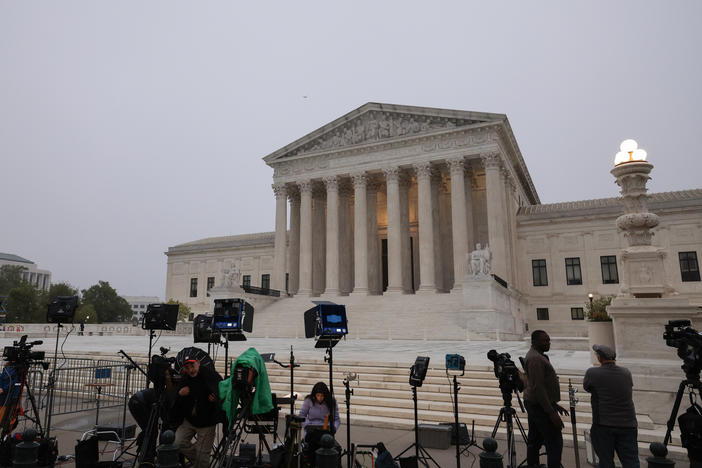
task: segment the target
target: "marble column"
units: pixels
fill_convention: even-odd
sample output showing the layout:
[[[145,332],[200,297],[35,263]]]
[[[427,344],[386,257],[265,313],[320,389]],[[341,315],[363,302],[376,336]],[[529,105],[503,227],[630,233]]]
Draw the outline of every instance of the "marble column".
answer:
[[[418,188],[418,221],[419,253],[420,285],[417,293],[436,293],[435,270],[434,209],[431,183],[432,177],[432,168],[430,162],[425,162],[413,165],[416,173]]]
[[[290,222],[289,245],[288,252],[289,258],[288,263],[289,279],[288,292],[292,294],[298,293],[299,285],[300,245],[300,192],[296,189],[288,191],[290,206]]]
[[[301,200],[300,209],[300,253],[299,276],[299,287],[298,294],[304,296],[311,296],[312,292],[312,182],[308,180],[298,182]]]
[[[453,253],[454,281],[452,292],[461,292],[463,280],[465,275],[465,268],[467,261],[468,246],[467,241],[468,237],[467,233],[465,176],[464,161],[463,157],[449,159],[447,162],[450,169],[451,191],[452,238],[453,242]]]
[[[345,179],[339,186],[339,228],[340,232],[339,249],[339,283],[340,295],[347,295],[353,290],[353,271],[354,267],[353,248],[353,216],[351,207],[352,189]]]
[[[400,196],[400,235],[402,258],[401,264],[402,278],[402,288],[405,293],[414,293],[412,255],[410,242],[412,242],[410,230],[410,207],[409,192],[411,184],[411,178],[402,171],[399,182]]]
[[[317,296],[324,292],[326,281],[326,191],[323,184],[314,184],[312,195],[313,202],[312,217],[312,243],[313,247],[312,254],[312,287],[313,295]]]
[[[503,217],[504,213],[502,191],[501,177],[500,173],[501,161],[499,153],[487,153],[481,157],[485,169],[488,234],[488,244],[492,254],[492,272],[502,278],[506,278],[505,247],[505,238]]]
[[[365,173],[356,173],[352,175],[354,188],[354,284],[353,295],[368,295],[369,290],[368,285],[368,234],[367,211],[367,179]]]
[[[339,282],[339,224],[339,200],[338,185],[339,181],[336,176],[324,177],[324,183],[326,187],[327,204],[326,229],[326,281],[324,293],[328,295],[338,295],[340,291]]]
[[[400,178],[401,172],[399,167],[392,167],[383,169],[386,179],[387,201],[387,225],[388,277],[388,283],[386,294],[404,294],[402,282],[402,247],[401,216],[400,183]]]
[[[475,246],[475,225],[473,213],[473,205],[472,194],[474,173],[472,168],[466,161],[465,182],[466,211],[467,229],[467,253],[473,250]]]
[[[382,281],[381,274],[382,268],[380,256],[380,249],[378,232],[377,207],[377,193],[379,186],[378,181],[372,178],[367,180],[367,206],[368,246],[368,276],[369,294],[382,294]]]
[[[287,191],[284,184],[274,184],[273,187],[276,199],[275,231],[274,240],[274,253],[273,276],[270,288],[281,291],[285,290],[286,259],[287,251]]]

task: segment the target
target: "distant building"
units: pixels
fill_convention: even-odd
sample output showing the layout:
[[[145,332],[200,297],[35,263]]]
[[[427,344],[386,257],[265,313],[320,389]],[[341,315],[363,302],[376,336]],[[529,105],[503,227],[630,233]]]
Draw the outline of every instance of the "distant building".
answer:
[[[39,269],[35,263],[17,255],[6,253],[0,253],[0,266],[6,265],[21,266],[26,269],[23,273],[23,278],[41,290],[48,290],[51,284],[51,272],[47,270]]]
[[[129,304],[132,310],[133,315],[132,320],[136,319],[136,320],[140,321],[143,317],[149,304],[162,302],[160,298],[155,296],[122,296]]]

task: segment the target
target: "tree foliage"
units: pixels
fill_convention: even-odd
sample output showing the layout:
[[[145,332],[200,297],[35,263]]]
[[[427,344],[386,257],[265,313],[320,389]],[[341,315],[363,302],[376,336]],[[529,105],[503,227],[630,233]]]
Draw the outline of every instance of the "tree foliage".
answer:
[[[98,323],[98,315],[93,305],[88,303],[84,303],[76,311],[74,319],[74,323],[80,323],[81,321],[85,323]]]
[[[17,265],[2,265],[0,268],[0,295],[7,296],[11,290],[22,285],[25,281],[22,276],[23,272],[27,270],[26,267]]]
[[[131,308],[126,300],[118,295],[115,289],[110,286],[109,282],[105,281],[99,281],[98,284],[94,285],[89,288],[82,291],[82,302],[85,304],[91,304],[97,313],[99,323],[106,322],[125,322],[132,318],[132,312]]]
[[[27,282],[23,282],[22,284],[10,290],[6,302],[6,308],[7,314],[6,321],[13,323],[22,323],[45,322],[47,309],[43,306],[44,302],[38,290],[33,286]]]
[[[183,303],[173,299],[171,299],[166,303],[171,304],[178,304],[178,321],[188,321],[191,311],[190,307]]]
[[[587,302],[585,308],[587,317],[589,321],[610,321],[612,320],[607,313],[606,308],[610,305],[613,298],[612,296],[603,296],[596,299]]]

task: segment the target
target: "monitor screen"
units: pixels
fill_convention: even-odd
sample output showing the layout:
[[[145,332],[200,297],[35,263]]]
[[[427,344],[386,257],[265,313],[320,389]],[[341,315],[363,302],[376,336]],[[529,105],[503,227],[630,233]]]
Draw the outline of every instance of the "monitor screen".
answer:
[[[348,333],[348,327],[345,306],[336,304],[332,305],[325,304],[320,306],[321,330],[321,335],[343,335]]]
[[[212,329],[219,331],[241,331],[241,312],[243,301],[236,299],[217,299],[215,302],[212,324]]]

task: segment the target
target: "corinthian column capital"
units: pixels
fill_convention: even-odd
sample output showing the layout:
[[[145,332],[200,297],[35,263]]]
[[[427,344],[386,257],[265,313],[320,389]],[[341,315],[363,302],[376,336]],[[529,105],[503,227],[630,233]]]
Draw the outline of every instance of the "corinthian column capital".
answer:
[[[338,191],[339,181],[338,177],[336,176],[328,176],[323,178],[324,185],[326,186],[327,191]]]
[[[433,168],[430,162],[422,162],[413,165],[417,178],[417,179],[428,180],[432,175]]]
[[[355,172],[357,173],[352,173],[351,176],[353,183],[355,189],[362,189],[366,187],[368,181],[368,177],[366,173],[367,172]]]
[[[287,188],[285,184],[272,184],[272,187],[276,198],[286,198],[288,194]]]
[[[401,174],[400,168],[396,166],[392,167],[387,167],[382,169],[388,183],[392,182],[397,183],[399,182]]]
[[[482,164],[485,169],[498,169],[502,166],[500,154],[499,152],[489,152],[480,155]]]
[[[449,167],[451,173],[463,172],[465,167],[465,161],[464,157],[457,157],[451,158],[446,160]]]
[[[298,186],[301,194],[310,194],[312,193],[313,185],[311,180],[307,179],[296,182]]]

